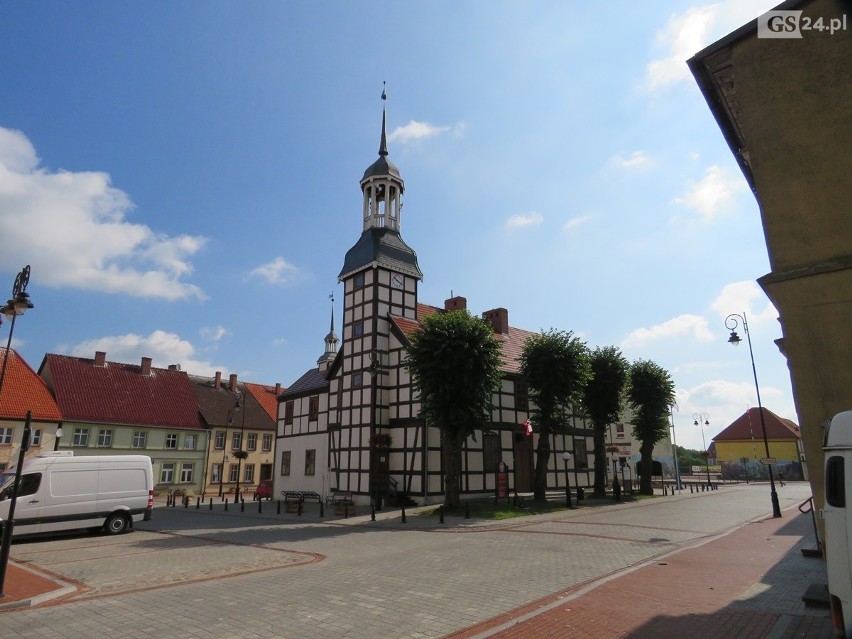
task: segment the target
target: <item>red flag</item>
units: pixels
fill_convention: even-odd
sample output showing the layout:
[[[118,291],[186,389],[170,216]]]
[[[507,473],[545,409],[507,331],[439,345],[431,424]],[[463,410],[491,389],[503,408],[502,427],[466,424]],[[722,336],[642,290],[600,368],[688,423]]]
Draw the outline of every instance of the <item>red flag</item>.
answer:
[[[528,418],[523,424],[523,425],[525,429],[525,435],[528,436],[532,436],[533,433],[532,428],[532,424],[531,422]]]

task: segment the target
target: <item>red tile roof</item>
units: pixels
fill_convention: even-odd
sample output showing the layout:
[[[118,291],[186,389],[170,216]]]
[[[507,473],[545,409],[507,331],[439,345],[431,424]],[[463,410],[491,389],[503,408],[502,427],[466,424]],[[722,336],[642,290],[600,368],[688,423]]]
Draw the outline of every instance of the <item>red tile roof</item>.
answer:
[[[47,353],[39,372],[51,388],[65,420],[178,428],[201,428],[196,397],[186,372],[151,367],[149,375],[142,375],[142,366],[106,361],[104,366],[96,366],[94,360]]]
[[[62,421],[62,415],[58,405],[43,380],[14,349],[10,349],[3,386],[0,392],[0,418],[7,419],[25,419],[27,410],[31,412],[33,419],[40,421]],[[0,348],[0,369],[6,352],[6,348]]]
[[[526,338],[536,333],[527,330],[515,328],[510,326],[507,334],[494,334],[495,339],[500,343],[502,360],[501,371],[508,373],[518,373],[520,365],[520,358]],[[426,316],[436,312],[443,312],[443,309],[423,304],[418,304],[417,312],[418,321],[400,317],[392,316],[391,320],[406,337],[410,336],[419,326],[419,320]]]
[[[276,394],[276,387],[253,383],[244,383],[246,388],[255,398],[272,419],[277,423],[278,413],[278,397]],[[284,392],[283,386],[279,391]]]
[[[761,439],[763,436],[759,408],[750,408],[726,428],[714,437],[712,441],[727,441]],[[801,439],[799,427],[790,420],[779,417],[764,407],[763,412],[766,429],[767,439],[771,440],[788,439]]]

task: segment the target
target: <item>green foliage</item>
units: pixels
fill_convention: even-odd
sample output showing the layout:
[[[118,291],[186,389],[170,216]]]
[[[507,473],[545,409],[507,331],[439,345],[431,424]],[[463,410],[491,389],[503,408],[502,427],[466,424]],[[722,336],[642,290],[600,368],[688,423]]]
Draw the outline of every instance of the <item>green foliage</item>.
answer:
[[[669,410],[675,399],[674,384],[668,372],[654,362],[646,360],[638,360],[630,366],[630,384],[628,392],[628,400],[634,409],[633,428],[633,435],[640,443],[641,462],[642,469],[640,483],[640,493],[652,494],[651,481],[652,450],[655,444],[667,435],[669,426]]]
[[[462,442],[468,435],[490,424],[492,395],[500,381],[500,348],[488,323],[470,315],[465,309],[428,315],[421,321],[419,329],[412,335],[405,363],[411,373],[414,384],[420,390],[421,413],[431,424],[460,437]]]
[[[534,413],[539,435],[536,456],[534,487],[534,497],[537,502],[546,501],[547,469],[550,458],[550,440],[552,434],[565,431],[569,424],[567,410],[578,406],[582,399],[583,390],[591,374],[587,345],[571,333],[553,329],[527,338],[520,359],[520,373],[529,383],[530,395],[536,406]]]
[[[569,406],[577,406],[581,403],[583,390],[591,374],[587,345],[569,331],[550,330],[531,336],[526,340],[520,359],[520,373],[528,382],[530,389],[530,396],[536,405],[537,422],[543,436],[562,430],[567,422],[564,411]]]
[[[445,506],[457,508],[460,504],[461,450],[466,437],[490,425],[493,394],[500,382],[500,346],[493,336],[493,330],[489,324],[461,309],[449,312],[441,312],[426,316],[415,333],[411,336],[405,363],[411,373],[413,383],[420,393],[421,416],[441,431],[442,460],[445,477]]]
[[[629,379],[629,363],[617,347],[596,347],[590,356],[591,377],[585,387],[583,395],[583,407],[593,425],[595,460],[594,496],[603,497],[606,491],[606,470],[608,462],[605,447],[607,426],[616,421],[621,413],[624,393]]]
[[[677,448],[677,458],[680,469],[692,467],[693,466],[704,466],[706,461],[700,450],[686,449],[679,446]]]

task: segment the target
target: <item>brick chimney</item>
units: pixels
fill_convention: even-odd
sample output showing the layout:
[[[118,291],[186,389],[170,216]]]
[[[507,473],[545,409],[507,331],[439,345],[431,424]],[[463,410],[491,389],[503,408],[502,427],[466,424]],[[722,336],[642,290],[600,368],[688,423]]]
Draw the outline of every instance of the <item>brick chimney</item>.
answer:
[[[229,390],[234,393],[237,389],[237,374],[230,374],[229,379]]]
[[[214,384],[214,389],[216,390],[220,390],[221,386],[221,378],[222,374],[221,371],[216,371],[215,375]]]
[[[100,367],[105,367],[106,361],[106,353],[103,351],[96,351],[94,361],[94,365]]]
[[[509,330],[508,313],[507,309],[503,308],[497,308],[484,312],[482,315],[483,320],[491,324],[494,332],[500,334],[508,334]]]
[[[148,376],[151,374],[151,370],[152,358],[148,357],[142,357],[141,362],[141,374],[144,376]]]
[[[280,395],[281,393],[281,385],[280,383],[276,383],[275,388],[275,395],[276,397]]]
[[[465,297],[460,296],[456,296],[445,300],[444,309],[448,311],[459,310],[459,309],[466,310],[467,308],[467,301]]]

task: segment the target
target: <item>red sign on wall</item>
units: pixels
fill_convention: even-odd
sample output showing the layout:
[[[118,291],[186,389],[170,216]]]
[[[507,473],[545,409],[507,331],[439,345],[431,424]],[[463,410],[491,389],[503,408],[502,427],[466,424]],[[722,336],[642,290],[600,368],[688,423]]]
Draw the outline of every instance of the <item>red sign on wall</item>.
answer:
[[[509,495],[508,466],[502,461],[497,465],[495,490],[497,499],[504,498],[508,499]]]

